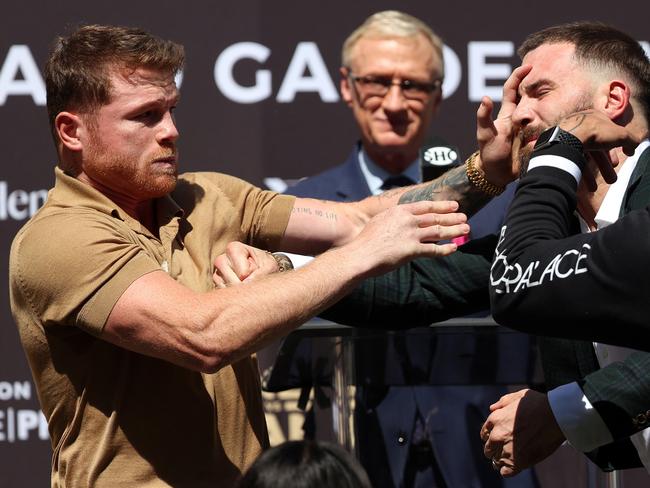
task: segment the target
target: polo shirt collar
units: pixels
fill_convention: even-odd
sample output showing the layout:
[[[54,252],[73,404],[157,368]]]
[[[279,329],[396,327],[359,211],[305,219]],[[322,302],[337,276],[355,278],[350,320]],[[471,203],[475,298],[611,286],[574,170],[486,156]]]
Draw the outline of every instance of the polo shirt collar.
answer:
[[[109,198],[99,191],[89,185],[66,173],[59,167],[55,167],[55,186],[48,198],[65,206],[85,207],[115,217],[136,227],[141,224],[129,215]],[[176,203],[170,195],[166,195],[156,200],[156,209],[158,222],[164,225],[169,222],[175,217],[182,217],[184,213],[182,208]]]

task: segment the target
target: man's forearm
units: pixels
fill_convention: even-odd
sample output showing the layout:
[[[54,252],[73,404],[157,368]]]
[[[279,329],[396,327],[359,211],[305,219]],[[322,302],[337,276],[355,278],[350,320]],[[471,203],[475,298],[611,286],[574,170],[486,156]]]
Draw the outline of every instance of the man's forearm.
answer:
[[[497,236],[488,236],[464,245],[455,253],[446,257],[433,259],[425,258],[416,260],[389,273],[366,280],[350,294],[325,311],[319,316],[347,325],[393,330],[427,325],[453,317],[489,309],[488,281],[491,261]]]
[[[448,171],[435,180],[417,185],[389,190],[379,195],[369,197],[355,204],[364,216],[372,216],[394,205],[422,201],[435,201],[450,200],[457,201],[461,212],[465,213],[468,217],[472,215],[490,201],[492,197],[469,181],[465,164]]]
[[[465,164],[450,170],[433,181],[425,183],[402,193],[399,199],[399,203],[406,203],[423,200],[452,200],[457,201],[461,212],[465,213],[468,217],[472,215],[490,201],[492,197],[474,185],[468,178]]]

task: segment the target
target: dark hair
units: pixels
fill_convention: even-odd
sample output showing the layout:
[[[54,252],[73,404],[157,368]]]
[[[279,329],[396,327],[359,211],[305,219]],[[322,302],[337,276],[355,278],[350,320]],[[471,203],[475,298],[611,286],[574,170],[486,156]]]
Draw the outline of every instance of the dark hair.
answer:
[[[139,67],[146,67],[174,75],[182,68],[184,61],[184,50],[182,46],[171,41],[163,40],[137,28],[97,25],[87,25],[79,28],[66,37],[58,37],[55,41],[45,68],[48,118],[54,135],[54,119],[61,111],[74,109],[91,113],[97,108],[109,102],[111,93],[110,79],[111,69],[135,69]]]
[[[329,443],[308,440],[285,442],[266,451],[257,459],[245,474],[238,484],[238,488],[323,488],[327,487],[344,488],[372,488],[367,475],[358,462],[346,451],[340,447]]]
[[[521,58],[531,51],[544,44],[569,43],[575,45],[575,58],[580,63],[598,69],[609,69],[624,74],[633,84],[633,91],[632,96],[640,102],[644,110],[646,119],[650,119],[650,62],[639,42],[623,32],[603,23],[590,21],[578,21],[544,29],[528,36],[517,51]]]

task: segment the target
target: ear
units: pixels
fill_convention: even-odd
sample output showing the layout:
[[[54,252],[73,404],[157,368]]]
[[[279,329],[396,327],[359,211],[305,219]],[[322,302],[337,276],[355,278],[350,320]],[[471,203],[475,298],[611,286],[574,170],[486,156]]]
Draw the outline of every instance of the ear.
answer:
[[[349,71],[347,67],[342,67],[339,69],[340,77],[340,89],[341,97],[350,108],[352,106],[353,98],[354,97],[353,88],[350,83]]]
[[[84,129],[84,125],[80,116],[69,112],[61,112],[56,116],[54,126],[60,142],[65,148],[71,151],[77,152],[82,150],[81,134]]]
[[[612,80],[603,87],[603,99],[604,103],[603,110],[609,117],[610,119],[615,120],[621,117],[628,108],[630,104],[630,88],[626,82],[619,80]]]

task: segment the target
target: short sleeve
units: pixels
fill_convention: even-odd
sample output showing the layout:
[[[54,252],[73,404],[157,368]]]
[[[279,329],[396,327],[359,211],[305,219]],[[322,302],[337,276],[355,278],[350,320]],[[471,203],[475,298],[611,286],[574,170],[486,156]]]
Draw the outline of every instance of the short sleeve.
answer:
[[[14,314],[32,314],[41,327],[74,326],[95,335],[100,335],[107,318],[116,302],[130,284],[142,275],[160,268],[157,262],[141,245],[125,223],[116,218],[91,212],[78,211],[51,214],[28,224],[17,236],[12,246],[10,260],[10,282]]]

